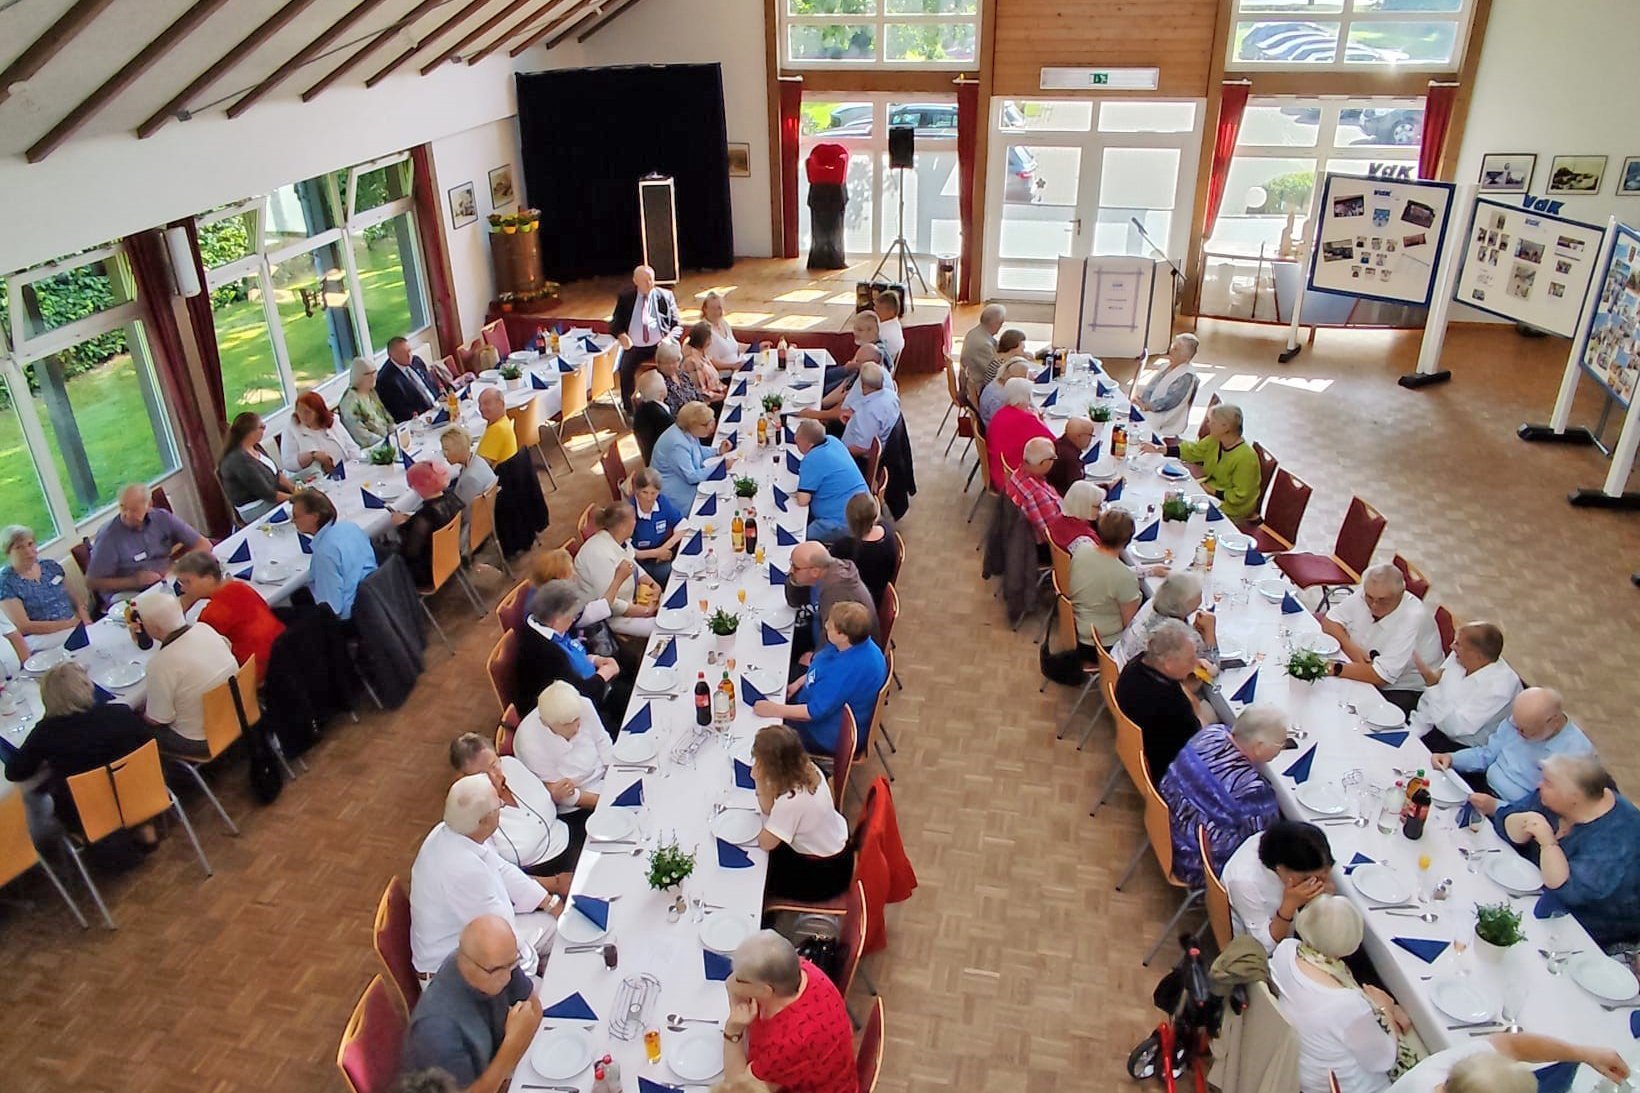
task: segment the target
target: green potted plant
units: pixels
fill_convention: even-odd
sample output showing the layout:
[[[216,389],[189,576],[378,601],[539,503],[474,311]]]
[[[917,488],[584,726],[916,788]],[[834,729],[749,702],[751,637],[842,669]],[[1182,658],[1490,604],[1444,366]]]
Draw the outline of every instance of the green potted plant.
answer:
[[[500,363],[499,368],[501,376],[509,388],[515,388],[521,386],[523,373],[522,367],[516,362],[508,360]]]
[[[1113,411],[1110,405],[1103,403],[1095,403],[1089,407],[1089,417],[1093,422],[1100,423],[1109,422],[1113,416]]]
[[[1505,901],[1494,904],[1477,905],[1475,912],[1475,927],[1476,951],[1481,959],[1491,964],[1502,964],[1507,960],[1511,950],[1526,938],[1521,928],[1522,916]]]
[[[511,292],[501,292],[498,297],[500,309],[504,313],[509,313],[513,311],[517,297],[515,293]]]
[[[385,440],[382,443],[371,449],[368,454],[368,460],[372,465],[383,466],[392,464],[395,459],[395,454],[391,443]]]
[[[1173,521],[1184,522],[1189,520],[1193,511],[1191,505],[1181,496],[1170,496],[1163,500],[1161,512],[1163,521]]]
[[[693,873],[696,859],[693,853],[684,852],[675,840],[658,846],[648,857],[647,881],[652,890],[672,895],[672,899],[668,909],[668,916],[671,921],[677,921],[687,907],[681,888],[682,882]]]
[[[501,229],[504,216],[499,213],[492,213],[487,218],[492,233],[499,232]]]
[[[1289,676],[1303,682],[1311,683],[1328,676],[1328,662],[1322,655],[1311,650],[1303,649],[1293,652],[1285,667]]]
[[[770,393],[763,395],[761,402],[765,413],[776,414],[780,412],[783,408],[783,397],[778,393]]]
[[[510,235],[517,233],[519,221],[517,215],[509,214],[501,217],[501,229],[504,234]]]
[[[718,648],[721,653],[727,653],[733,650],[741,616],[718,609],[707,620],[707,627],[717,639]]]
[[[737,476],[734,480],[734,490],[736,498],[752,498],[756,496],[758,489],[758,483],[756,479],[748,477]]]

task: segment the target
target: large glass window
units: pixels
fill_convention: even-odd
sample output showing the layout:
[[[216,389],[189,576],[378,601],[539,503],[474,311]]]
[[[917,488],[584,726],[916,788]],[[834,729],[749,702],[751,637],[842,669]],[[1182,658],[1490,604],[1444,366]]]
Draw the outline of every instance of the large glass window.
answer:
[[[372,346],[385,347],[389,339],[426,326],[429,322],[419,284],[419,266],[413,221],[410,214],[401,214],[350,235],[350,242]]]
[[[1329,67],[1363,69],[1391,66],[1436,71],[1456,71],[1461,61],[1461,41],[1473,8],[1470,0],[1237,0],[1227,63],[1229,69]]]
[[[339,244],[332,243],[292,257],[270,267],[274,297],[292,374],[299,391],[321,382],[340,371],[357,353],[357,342],[352,322],[348,278],[342,266]]]
[[[41,542],[55,538],[57,533],[56,522],[46,498],[46,494],[23,428],[21,417],[8,386],[0,383],[0,508],[7,523],[20,523],[32,528]]]
[[[847,66],[942,67],[973,68],[978,54],[979,0],[784,0],[780,7],[784,63],[792,67]]]

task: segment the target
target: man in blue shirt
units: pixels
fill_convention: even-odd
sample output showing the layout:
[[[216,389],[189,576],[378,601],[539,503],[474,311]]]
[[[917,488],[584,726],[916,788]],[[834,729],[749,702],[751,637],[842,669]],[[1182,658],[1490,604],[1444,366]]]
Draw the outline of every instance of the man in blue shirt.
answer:
[[[796,501],[809,509],[808,535],[812,539],[824,541],[842,538],[848,534],[845,511],[848,500],[856,494],[867,492],[868,488],[859,468],[843,441],[827,435],[823,424],[814,420],[803,420],[795,430],[795,447],[803,457],[798,476]]]
[[[881,365],[869,362],[861,366],[859,380],[843,402],[845,420],[842,441],[852,454],[863,458],[868,456],[873,439],[885,444],[902,415],[898,396]]]
[[[368,536],[355,524],[340,521],[329,497],[317,489],[300,489],[291,500],[292,521],[298,531],[312,537],[310,580],[312,594],[318,603],[329,605],[340,619],[350,619],[359,586],[363,579],[377,568],[375,552]]]
[[[834,605],[824,624],[829,643],[816,652],[806,674],[786,688],[791,704],[765,699],[754,705],[754,713],[762,717],[777,717],[790,722],[812,754],[829,756],[835,752],[845,704],[852,712],[858,734],[857,751],[864,748],[878,696],[887,678],[887,664],[883,652],[872,638],[875,623],[865,605],[845,600]]]
[[[1484,772],[1487,785],[1501,802],[1521,801],[1539,787],[1541,761],[1552,755],[1593,755],[1595,749],[1586,736],[1564,713],[1561,693],[1548,688],[1535,687],[1524,690],[1513,700],[1511,714],[1483,744],[1447,754],[1432,754],[1431,763],[1438,770],[1450,769],[1466,774]]]
[[[142,483],[130,483],[120,489],[118,515],[103,526],[94,542],[86,574],[87,584],[93,592],[103,594],[141,591],[163,579],[169,571],[173,556],[183,551],[210,551],[211,542],[189,525],[165,509],[152,509],[150,489]]]

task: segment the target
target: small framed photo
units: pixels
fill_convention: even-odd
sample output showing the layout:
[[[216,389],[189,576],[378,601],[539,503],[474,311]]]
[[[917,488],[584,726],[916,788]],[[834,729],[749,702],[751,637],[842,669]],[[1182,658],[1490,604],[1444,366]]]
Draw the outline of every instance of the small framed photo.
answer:
[[[1493,153],[1483,155],[1478,182],[1482,192],[1528,192],[1535,169],[1536,155],[1527,153]]]
[[[452,228],[458,229],[475,222],[478,218],[474,185],[471,181],[451,188],[448,192],[448,197]]]
[[[730,177],[750,177],[751,173],[750,161],[751,157],[750,143],[728,143],[728,164]]]
[[[1640,196],[1640,156],[1625,158],[1618,181],[1617,190],[1617,195],[1634,196]]]
[[[513,204],[516,199],[511,165],[507,164],[491,170],[488,174],[492,210],[499,210]]]
[[[1582,195],[1599,193],[1608,158],[1603,155],[1568,155],[1554,157],[1551,164],[1551,173],[1546,190],[1548,194]]]

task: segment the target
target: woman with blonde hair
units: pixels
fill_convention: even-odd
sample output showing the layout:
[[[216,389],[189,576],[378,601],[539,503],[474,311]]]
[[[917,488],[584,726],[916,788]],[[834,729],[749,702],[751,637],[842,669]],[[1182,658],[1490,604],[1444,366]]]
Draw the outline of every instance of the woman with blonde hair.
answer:
[[[824,775],[808,755],[797,732],[786,725],[770,725],[760,729],[752,745],[752,775],[764,823],[757,845],[770,853],[765,896],[807,901],[831,899],[845,891],[853,875],[853,855],[848,845],[849,834],[846,820],[836,809]]]
[[[711,328],[711,338],[705,354],[719,369],[730,370],[738,367],[745,345],[737,341],[734,332],[726,321],[722,297],[717,292],[707,292],[701,301],[701,320]]]
[[[376,390],[377,367],[366,357],[355,357],[350,366],[350,382],[340,401],[337,409],[346,430],[355,443],[362,449],[377,447],[394,432],[395,424]]]
[[[596,511],[595,522],[599,530],[582,544],[574,559],[576,582],[583,597],[589,600],[609,590],[615,593],[611,606],[610,626],[618,635],[647,639],[654,631],[654,620],[661,589],[655,579],[638,567],[631,538],[636,525],[636,511],[626,502],[614,502]]]

